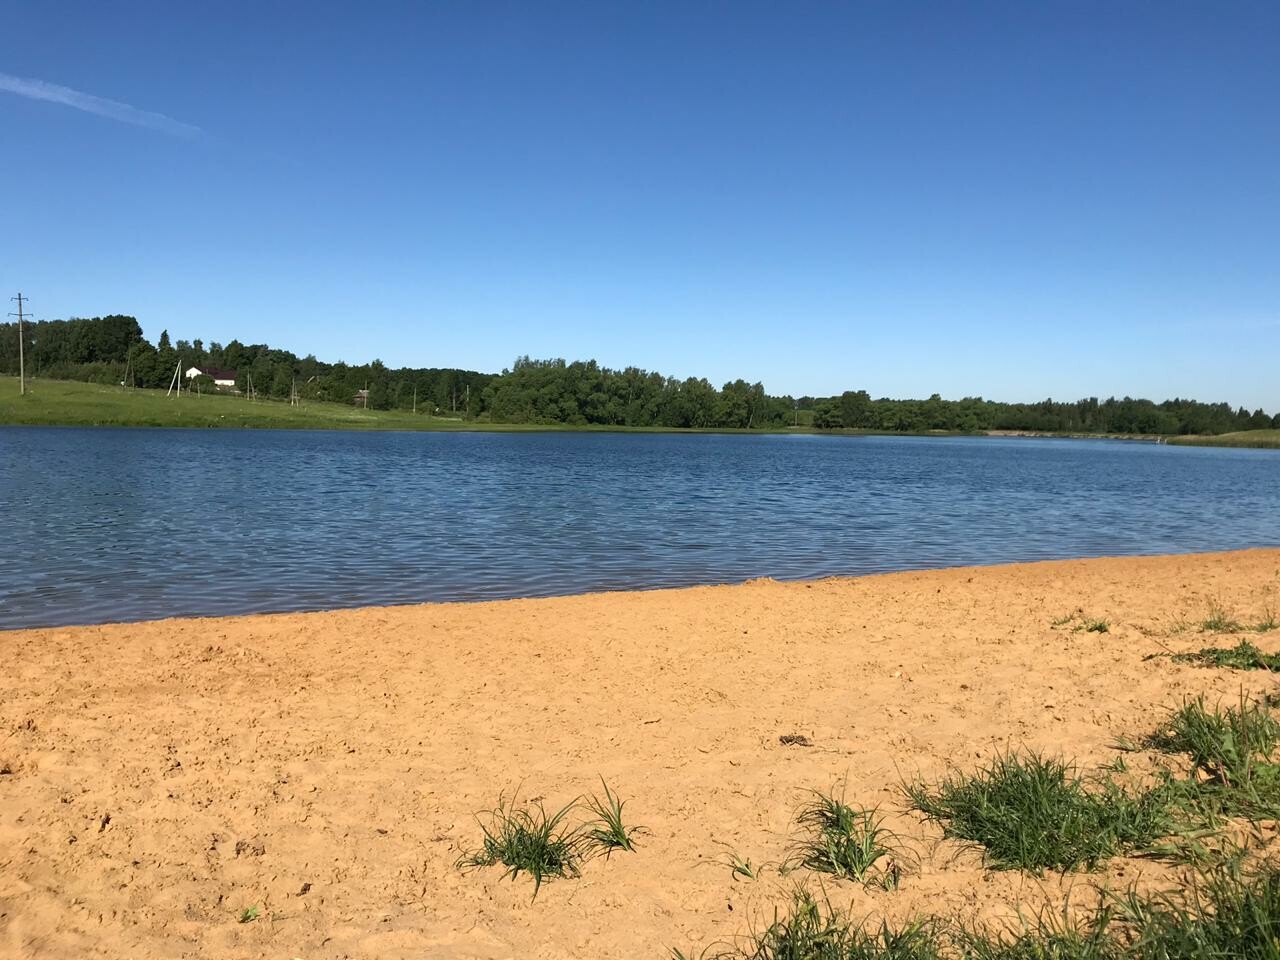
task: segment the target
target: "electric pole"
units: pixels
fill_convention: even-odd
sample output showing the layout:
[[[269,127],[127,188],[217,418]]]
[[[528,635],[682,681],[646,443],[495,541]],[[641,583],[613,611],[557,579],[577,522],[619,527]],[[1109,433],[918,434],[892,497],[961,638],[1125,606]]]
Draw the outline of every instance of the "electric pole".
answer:
[[[18,303],[18,312],[8,314],[18,318],[19,353],[20,369],[20,395],[25,395],[24,335],[23,330],[24,313],[23,308],[25,298],[20,292],[16,297],[10,298]]]

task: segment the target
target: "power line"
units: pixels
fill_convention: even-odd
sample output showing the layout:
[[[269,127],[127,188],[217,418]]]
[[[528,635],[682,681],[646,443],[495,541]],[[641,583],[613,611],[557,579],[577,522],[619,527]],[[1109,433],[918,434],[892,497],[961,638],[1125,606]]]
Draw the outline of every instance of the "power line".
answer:
[[[24,314],[23,307],[25,300],[20,291],[16,297],[9,298],[18,303],[18,309],[16,313],[10,312],[8,316],[16,316],[18,320],[19,353],[20,369],[20,395],[25,395],[24,339],[23,328]]]

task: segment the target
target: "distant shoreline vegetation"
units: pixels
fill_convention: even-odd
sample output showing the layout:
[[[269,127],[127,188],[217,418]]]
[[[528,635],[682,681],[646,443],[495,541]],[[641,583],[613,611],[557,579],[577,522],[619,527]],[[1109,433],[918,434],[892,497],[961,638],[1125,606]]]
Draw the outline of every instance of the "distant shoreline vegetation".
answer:
[[[925,400],[873,398],[863,389],[828,398],[767,395],[763,384],[736,380],[717,388],[703,378],[677,379],[632,367],[614,371],[593,361],[535,360],[524,356],[498,375],[450,368],[389,368],[379,360],[361,366],[326,362],[260,344],[171,341],[166,330],[152,346],[134,317],[114,315],[99,318],[44,321],[25,325],[24,346],[28,376],[145,388],[166,388],[179,369],[185,386],[211,392],[216,389],[209,377],[186,377],[187,370],[204,367],[234,373],[235,391],[265,399],[357,405],[369,411],[417,411],[476,424],[697,429],[784,429],[788,427],[898,433],[981,433],[996,431],[1098,435],[1197,436],[1280,430],[1280,415],[1176,398],[1158,403],[1133,397],[1007,404],[973,397],[946,401],[936,394]],[[18,375],[18,333],[15,323],[0,324],[0,374]],[[1273,445],[1275,438],[1256,435],[1239,439],[1240,445]]]

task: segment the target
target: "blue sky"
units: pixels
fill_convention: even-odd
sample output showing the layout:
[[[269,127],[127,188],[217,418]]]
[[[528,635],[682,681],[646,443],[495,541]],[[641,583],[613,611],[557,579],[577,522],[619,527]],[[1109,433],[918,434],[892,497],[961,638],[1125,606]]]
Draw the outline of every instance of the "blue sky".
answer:
[[[518,354],[585,358],[685,375],[763,380],[770,392],[824,394],[862,387],[877,396],[975,395],[1004,400],[1095,395],[1191,396],[1280,411],[1280,3],[389,3],[0,3],[0,210],[0,285],[28,295],[39,318],[123,312],[137,315],[149,336],[266,342],[329,359],[500,370]]]

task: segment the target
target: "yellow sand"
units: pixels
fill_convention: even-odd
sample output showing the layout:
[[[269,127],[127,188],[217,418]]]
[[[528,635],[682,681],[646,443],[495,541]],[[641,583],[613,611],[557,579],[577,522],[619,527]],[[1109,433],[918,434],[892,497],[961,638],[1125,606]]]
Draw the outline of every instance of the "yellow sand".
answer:
[[[994,918],[1101,879],[1158,881],[1162,867],[1149,861],[1117,860],[1100,876],[1062,880],[984,871],[981,861],[902,809],[901,779],[967,767],[1012,745],[1064,753],[1091,767],[1112,762],[1117,735],[1140,736],[1187,693],[1233,696],[1270,686],[1269,676],[1178,665],[1146,654],[1202,646],[1196,626],[1216,601],[1244,621],[1280,608],[1280,549],[1225,554],[1061,562],[798,583],[754,582],[740,586],[0,633],[0,954],[6,957],[653,958],[732,935],[768,915],[796,877],[736,883],[721,860],[729,850],[774,865],[784,857],[802,792],[846,780],[849,800],[880,807],[915,850],[897,893],[827,883],[834,900],[868,915],[901,918],[919,910]],[[473,815],[516,787],[554,807],[597,787],[601,775],[626,799],[629,818],[647,827],[638,852],[589,862],[581,879],[551,882],[534,901],[531,882],[500,881],[498,869],[462,874],[453,863],[480,839]],[[1112,624],[1104,635],[1052,623],[1076,609]],[[806,735],[813,746],[782,746],[780,735]],[[1280,642],[1276,633],[1252,638],[1270,650]],[[237,922],[250,905],[261,918]]]

